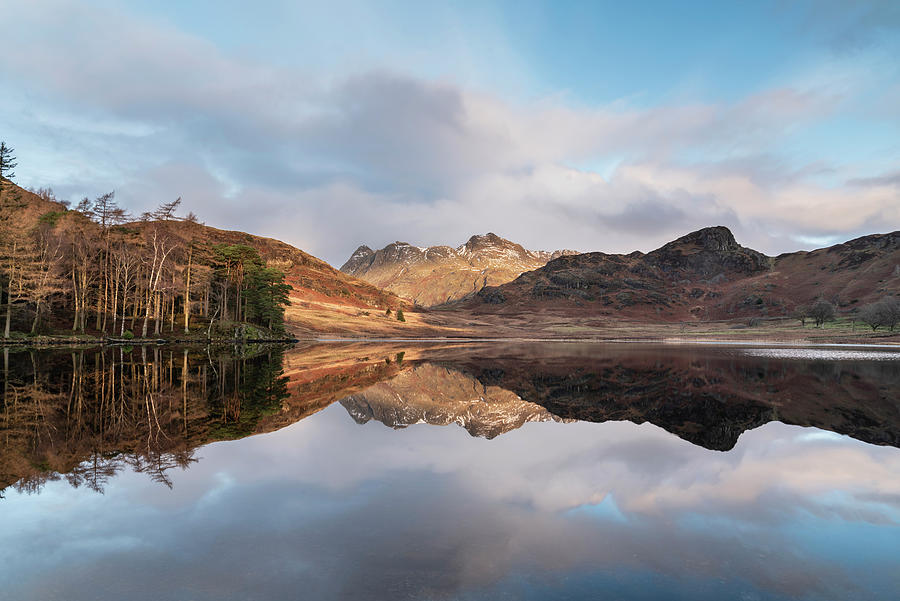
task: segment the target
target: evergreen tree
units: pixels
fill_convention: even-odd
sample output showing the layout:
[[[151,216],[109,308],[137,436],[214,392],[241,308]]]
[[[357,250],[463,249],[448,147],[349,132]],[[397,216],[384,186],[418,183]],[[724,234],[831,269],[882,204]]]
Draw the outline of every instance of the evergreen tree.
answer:
[[[6,311],[4,329],[4,338],[8,338],[10,333],[12,306],[15,296],[22,296],[15,291],[21,291],[21,278],[16,277],[21,271],[20,266],[24,244],[23,233],[16,225],[14,217],[21,207],[20,199],[12,180],[15,176],[13,169],[17,166],[13,149],[0,140],[0,262],[2,270],[0,274],[0,285],[4,294]]]
[[[279,270],[272,268],[254,266],[247,272],[245,297],[247,305],[246,314],[247,321],[258,323],[276,331],[281,331],[283,327],[285,306],[289,304],[289,293],[292,287],[284,282],[284,274]]]
[[[15,176],[13,170],[17,165],[13,149],[5,144],[6,143],[0,140],[0,192],[5,191],[9,182],[10,184]]]

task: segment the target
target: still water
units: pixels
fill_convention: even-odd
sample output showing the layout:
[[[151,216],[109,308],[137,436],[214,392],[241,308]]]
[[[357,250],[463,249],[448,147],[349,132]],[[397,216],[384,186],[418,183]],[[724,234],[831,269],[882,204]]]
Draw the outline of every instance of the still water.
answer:
[[[898,599],[900,580],[900,350],[878,349],[546,343],[323,344],[289,348],[226,349],[118,348],[101,351],[4,352],[0,455],[0,598],[17,600],[548,599]]]

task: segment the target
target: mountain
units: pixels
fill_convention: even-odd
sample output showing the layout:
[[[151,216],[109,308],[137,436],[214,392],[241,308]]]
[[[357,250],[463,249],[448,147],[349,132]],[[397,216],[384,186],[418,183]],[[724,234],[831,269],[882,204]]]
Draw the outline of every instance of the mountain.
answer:
[[[404,242],[395,242],[377,251],[361,245],[341,268],[342,272],[355,276],[423,306],[432,306],[463,298],[477,292],[486,286],[503,284],[516,278],[519,274],[536,269],[561,256],[574,255],[576,251],[532,251],[492,233],[473,236],[464,244],[456,248],[448,246],[416,247]]]
[[[472,436],[492,439],[499,435],[519,428],[527,422],[546,421],[562,421],[543,407],[523,400],[514,393],[495,386],[488,386],[457,370],[437,364],[425,363],[399,374],[390,380],[378,383],[357,394],[350,396],[339,402],[356,422],[362,424],[374,419],[394,429],[401,429],[414,424],[446,425],[455,423],[467,430]]]
[[[596,252],[560,257],[503,285],[485,287],[472,298],[456,304],[457,309],[478,313],[515,314],[532,313],[547,309],[561,311],[570,317],[616,316],[635,320],[660,321],[726,319],[753,317],[787,316],[799,305],[825,298],[845,312],[889,294],[900,294],[900,232],[867,236],[816,251],[788,253],[773,258],[740,245],[727,228],[719,226],[698,230],[646,254],[638,252],[625,255]]]

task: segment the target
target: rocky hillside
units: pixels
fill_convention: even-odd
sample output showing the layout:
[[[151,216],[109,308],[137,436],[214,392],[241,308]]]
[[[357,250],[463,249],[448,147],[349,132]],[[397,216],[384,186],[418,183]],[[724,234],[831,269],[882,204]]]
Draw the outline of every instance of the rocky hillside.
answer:
[[[459,308],[477,313],[518,314],[546,309],[561,310],[572,316],[614,316],[654,321],[701,320],[790,315],[796,307],[823,298],[835,304],[840,312],[849,313],[857,307],[890,294],[900,294],[900,232],[868,236],[816,251],[790,253],[771,257],[739,245],[730,231],[722,226],[703,229],[689,234],[646,254],[637,252],[626,255],[591,253],[561,257],[504,285],[483,288],[474,298],[457,304]]]
[[[404,242],[396,242],[376,251],[361,245],[341,268],[342,272],[355,276],[423,306],[431,306],[463,298],[477,292],[486,286],[494,286],[510,282],[523,272],[533,270],[560,256],[573,255],[575,251],[532,251],[492,233],[473,236],[464,244],[455,248],[448,246],[416,247]]]

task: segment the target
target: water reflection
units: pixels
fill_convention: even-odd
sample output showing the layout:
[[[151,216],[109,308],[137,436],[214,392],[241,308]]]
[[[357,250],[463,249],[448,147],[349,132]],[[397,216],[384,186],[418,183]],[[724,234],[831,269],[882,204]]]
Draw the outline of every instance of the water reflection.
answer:
[[[255,432],[261,418],[280,410],[282,400],[288,396],[285,377],[281,376],[283,349],[270,348],[265,351],[237,357],[229,352],[204,352],[148,347],[62,352],[4,352],[3,411],[0,417],[3,439],[0,461],[0,487],[15,486],[19,491],[38,492],[45,482],[63,477],[73,486],[84,486],[99,492],[110,478],[124,468],[148,474],[154,480],[171,487],[168,472],[175,467],[185,468],[194,461],[194,448],[209,441],[238,438]]]
[[[847,435],[869,443],[900,446],[900,362],[896,351],[685,347],[642,345],[552,344],[508,345],[489,344],[400,346],[395,345],[313,345],[287,350],[280,348],[197,350],[147,347],[61,352],[4,352],[3,409],[0,419],[3,452],[0,456],[0,486],[35,492],[47,481],[60,478],[100,491],[111,476],[126,467],[170,486],[169,470],[192,464],[196,447],[214,441],[236,439],[285,427],[338,401],[358,424],[374,420],[396,429],[416,424],[460,425],[472,435],[491,439],[531,422],[613,421],[650,422],[697,445],[724,452],[733,448],[742,433],[772,421],[813,427]]]
[[[136,364],[138,392],[123,406],[135,431],[120,428],[119,455],[113,456],[112,418],[63,421],[78,380],[71,365],[83,369],[83,415],[105,415],[101,408],[124,405],[101,393],[111,359],[87,354],[80,364],[67,355],[10,357],[11,387],[41,386],[64,396],[31,401],[32,421],[6,427],[4,448],[25,461],[83,451],[80,466],[100,455],[113,456],[146,456],[147,433],[158,452],[171,453],[180,443],[195,461],[188,470],[165,470],[170,489],[127,465],[103,482],[103,496],[63,481],[45,481],[39,495],[9,488],[2,502],[0,574],[10,599],[889,599],[900,586],[900,450],[898,440],[898,365],[895,361],[754,357],[747,350],[606,345],[341,345],[243,355],[222,370],[214,354],[162,350],[148,361],[159,374],[142,376],[140,351],[115,361]],[[195,448],[198,443],[265,432],[272,433]]]
[[[546,345],[523,345],[513,349],[482,346],[444,362],[469,375],[477,385],[506,389],[562,418],[598,422],[617,420],[653,423],[699,446],[722,451],[733,449],[741,433],[772,421],[820,428],[848,435],[870,443],[900,446],[900,352],[892,350],[870,351],[863,359],[845,350],[838,355],[778,349],[790,355],[773,357],[764,353],[774,349],[723,348],[696,346],[550,344]]]
[[[527,422],[546,421],[564,421],[540,405],[526,401],[513,392],[500,387],[486,385],[473,376],[444,365],[424,363],[406,370],[389,380],[369,387],[360,393],[348,397],[340,402],[357,423],[363,424],[373,419],[398,430],[415,424],[447,425],[456,422],[472,435],[490,439],[520,427]]]

